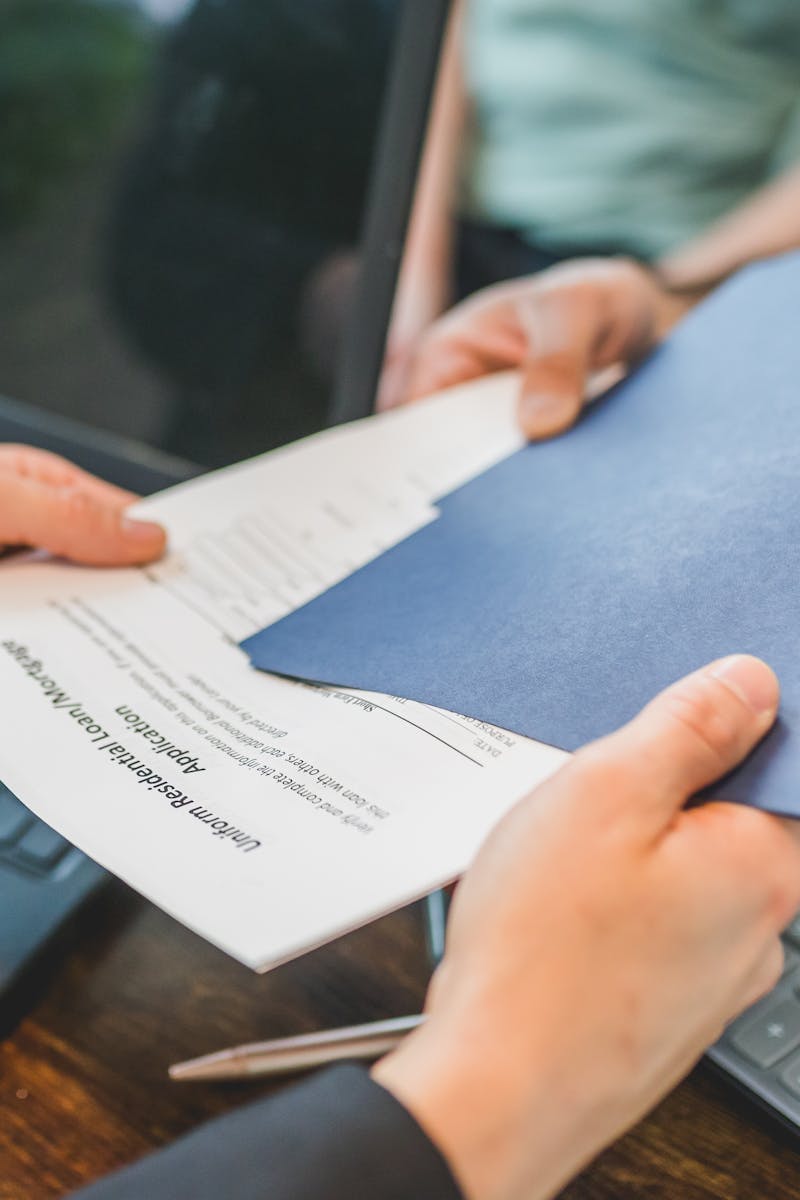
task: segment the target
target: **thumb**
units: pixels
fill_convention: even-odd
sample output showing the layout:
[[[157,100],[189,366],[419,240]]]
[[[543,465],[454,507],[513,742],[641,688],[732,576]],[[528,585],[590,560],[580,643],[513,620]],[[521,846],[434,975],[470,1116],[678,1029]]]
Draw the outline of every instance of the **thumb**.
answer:
[[[34,479],[0,474],[0,543],[35,546],[86,565],[133,565],[153,561],[164,552],[166,541],[165,531],[155,523],[134,520],[126,515],[124,509],[74,486],[56,487]]]
[[[522,431],[529,440],[541,440],[556,436],[564,432],[576,422],[583,408],[588,368],[586,355],[576,348],[573,352],[560,351],[542,354],[527,360],[523,367],[518,409],[518,420]]]
[[[578,769],[595,769],[603,763],[617,782],[623,781],[621,801],[635,795],[638,809],[649,803],[670,819],[690,796],[722,777],[746,757],[774,723],[779,699],[779,684],[772,670],[760,660],[748,655],[735,655],[715,662],[673,684],[652,701],[627,726],[580,752],[573,761]]]
[[[605,316],[593,290],[582,286],[534,288],[521,308],[520,321],[526,329],[530,353],[524,364],[518,412],[519,423],[526,436],[533,440],[551,437],[563,432],[578,420],[586,398],[587,382],[599,340],[605,329]]]
[[[576,421],[588,396],[602,390],[590,378],[593,372],[626,365],[651,346],[656,335],[656,320],[663,294],[648,273],[635,263],[625,261],[586,260],[563,264],[541,274],[519,301],[518,317],[529,348],[519,406],[519,418],[523,431],[532,439],[550,437],[563,431]]]

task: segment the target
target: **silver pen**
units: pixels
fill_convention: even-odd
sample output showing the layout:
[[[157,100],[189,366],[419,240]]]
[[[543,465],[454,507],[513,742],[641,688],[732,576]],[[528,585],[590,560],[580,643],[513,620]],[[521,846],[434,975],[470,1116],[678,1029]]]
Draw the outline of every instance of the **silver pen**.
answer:
[[[231,1080],[254,1076],[280,1075],[306,1070],[342,1060],[375,1060],[396,1047],[404,1037],[422,1024],[425,1015],[415,1015],[233,1047],[170,1066],[169,1077],[177,1081]]]

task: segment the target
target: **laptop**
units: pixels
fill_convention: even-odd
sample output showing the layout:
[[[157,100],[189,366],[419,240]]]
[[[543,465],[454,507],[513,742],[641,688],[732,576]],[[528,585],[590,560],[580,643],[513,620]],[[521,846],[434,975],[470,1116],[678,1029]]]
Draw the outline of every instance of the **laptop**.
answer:
[[[17,69],[20,90],[6,99],[28,138],[16,140],[0,184],[0,294],[4,313],[0,346],[1,440],[25,441],[55,450],[135,491],[153,491],[200,470],[254,454],[325,425],[368,415],[373,406],[448,9],[447,0],[353,0],[347,5],[291,0],[64,0],[62,20],[27,0],[26,73]],[[37,818],[0,784],[0,1029],[7,1030],[36,996],[34,981],[56,961],[60,940],[69,928],[80,938],[80,912],[108,881],[103,871]],[[786,968],[777,989],[730,1027],[708,1057],[751,1097],[795,1131],[800,1123],[800,919],[785,932]],[[439,892],[428,901],[427,928],[432,963],[443,954],[447,898]],[[77,22],[95,51],[75,57]],[[0,54],[14,52],[12,36]]]

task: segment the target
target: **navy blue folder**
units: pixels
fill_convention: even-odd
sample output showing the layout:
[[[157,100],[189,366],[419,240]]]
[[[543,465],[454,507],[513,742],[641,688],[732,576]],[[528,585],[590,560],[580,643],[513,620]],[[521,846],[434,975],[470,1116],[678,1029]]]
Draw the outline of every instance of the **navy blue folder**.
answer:
[[[568,750],[619,726],[666,684],[714,658],[734,652],[758,653],[778,671],[784,691],[779,724],[752,757],[717,790],[719,795],[800,817],[800,255],[791,255],[746,270],[697,309],[631,377],[591,409],[574,430],[559,439],[526,448],[440,501],[440,518],[304,607],[243,643],[256,666],[278,673],[405,696],[474,716]]]

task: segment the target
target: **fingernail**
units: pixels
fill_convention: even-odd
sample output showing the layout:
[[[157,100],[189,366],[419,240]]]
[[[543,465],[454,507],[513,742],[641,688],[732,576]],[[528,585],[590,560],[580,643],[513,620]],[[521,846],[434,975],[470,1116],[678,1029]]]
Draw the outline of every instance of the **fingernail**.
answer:
[[[165,536],[163,528],[154,522],[142,521],[123,515],[120,523],[120,527],[125,537],[135,540],[151,542],[158,538],[162,538]]]
[[[732,691],[758,716],[773,714],[778,704],[779,686],[776,675],[769,666],[760,660],[750,655],[736,655],[724,659],[711,668],[710,674],[722,682]]]

